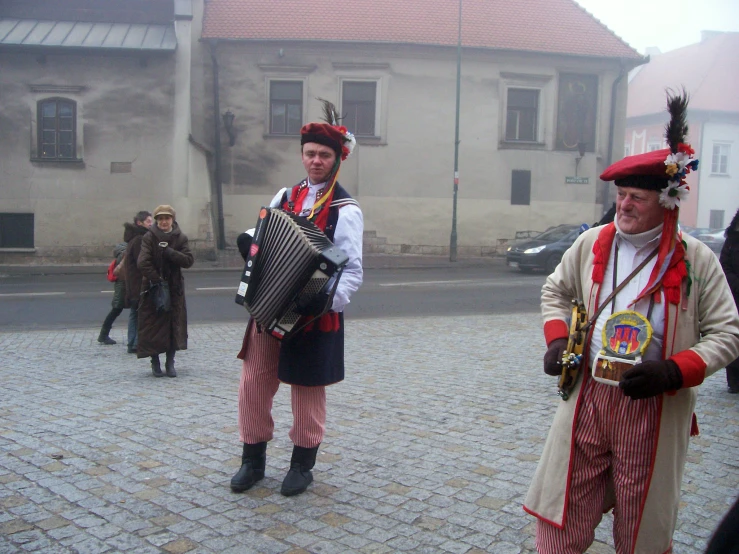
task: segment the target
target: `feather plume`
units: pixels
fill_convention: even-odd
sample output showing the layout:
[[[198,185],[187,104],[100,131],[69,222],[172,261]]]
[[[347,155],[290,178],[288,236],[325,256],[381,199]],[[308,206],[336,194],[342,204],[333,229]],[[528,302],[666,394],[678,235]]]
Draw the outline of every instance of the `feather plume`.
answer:
[[[337,126],[341,118],[338,113],[334,104],[327,100],[320,98],[316,98],[321,102],[323,106],[323,117],[326,122],[331,125]]]
[[[687,115],[687,109],[689,96],[684,87],[678,94],[672,95],[670,90],[667,93],[667,109],[670,115],[670,120],[665,128],[665,137],[670,149],[673,154],[678,152],[678,145],[685,142],[685,138],[688,132]]]

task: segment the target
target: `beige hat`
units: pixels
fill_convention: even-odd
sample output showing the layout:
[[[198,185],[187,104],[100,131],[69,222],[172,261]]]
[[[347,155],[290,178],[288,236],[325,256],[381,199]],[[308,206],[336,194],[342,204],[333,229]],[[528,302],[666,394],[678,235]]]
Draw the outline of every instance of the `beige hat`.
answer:
[[[160,205],[154,210],[153,215],[154,219],[161,215],[170,215],[174,220],[176,217],[176,213],[174,209],[169,205]]]

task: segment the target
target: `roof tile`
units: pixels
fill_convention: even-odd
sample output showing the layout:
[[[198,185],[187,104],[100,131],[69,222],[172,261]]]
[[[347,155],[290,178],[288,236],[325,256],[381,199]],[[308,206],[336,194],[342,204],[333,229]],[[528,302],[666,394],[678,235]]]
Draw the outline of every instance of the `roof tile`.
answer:
[[[328,41],[398,43],[452,46],[457,44],[459,0],[321,0],[208,0],[206,4],[202,37],[206,39],[257,40],[324,40]],[[594,57],[641,59],[640,54],[572,0],[463,0],[462,44],[468,47],[554,53]]]

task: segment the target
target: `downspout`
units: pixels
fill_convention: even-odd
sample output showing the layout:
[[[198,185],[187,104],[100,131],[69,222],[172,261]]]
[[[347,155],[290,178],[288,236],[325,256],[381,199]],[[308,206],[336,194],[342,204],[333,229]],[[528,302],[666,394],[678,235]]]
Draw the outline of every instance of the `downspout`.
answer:
[[[617,99],[616,94],[617,88],[621,81],[628,73],[624,61],[620,60],[620,73],[614,81],[612,85],[611,94],[611,103],[609,123],[609,135],[606,167],[609,167],[613,162],[614,131],[616,112],[616,105]],[[609,208],[608,203],[608,182],[602,182],[602,194],[603,216]]]
[[[221,133],[220,120],[219,77],[219,67],[216,55],[217,51],[217,41],[209,41],[213,70],[214,118],[214,178],[216,190],[217,246],[218,250],[225,250],[225,228],[224,224],[221,164],[222,153],[220,137]]]

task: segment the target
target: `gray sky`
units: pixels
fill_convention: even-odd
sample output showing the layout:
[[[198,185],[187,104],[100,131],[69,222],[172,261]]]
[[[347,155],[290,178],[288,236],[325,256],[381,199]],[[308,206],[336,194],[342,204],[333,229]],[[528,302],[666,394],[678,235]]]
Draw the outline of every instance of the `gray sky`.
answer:
[[[574,0],[603,23],[616,34],[641,53],[649,46],[657,46],[664,52],[699,42],[701,30],[739,31],[739,0]]]

